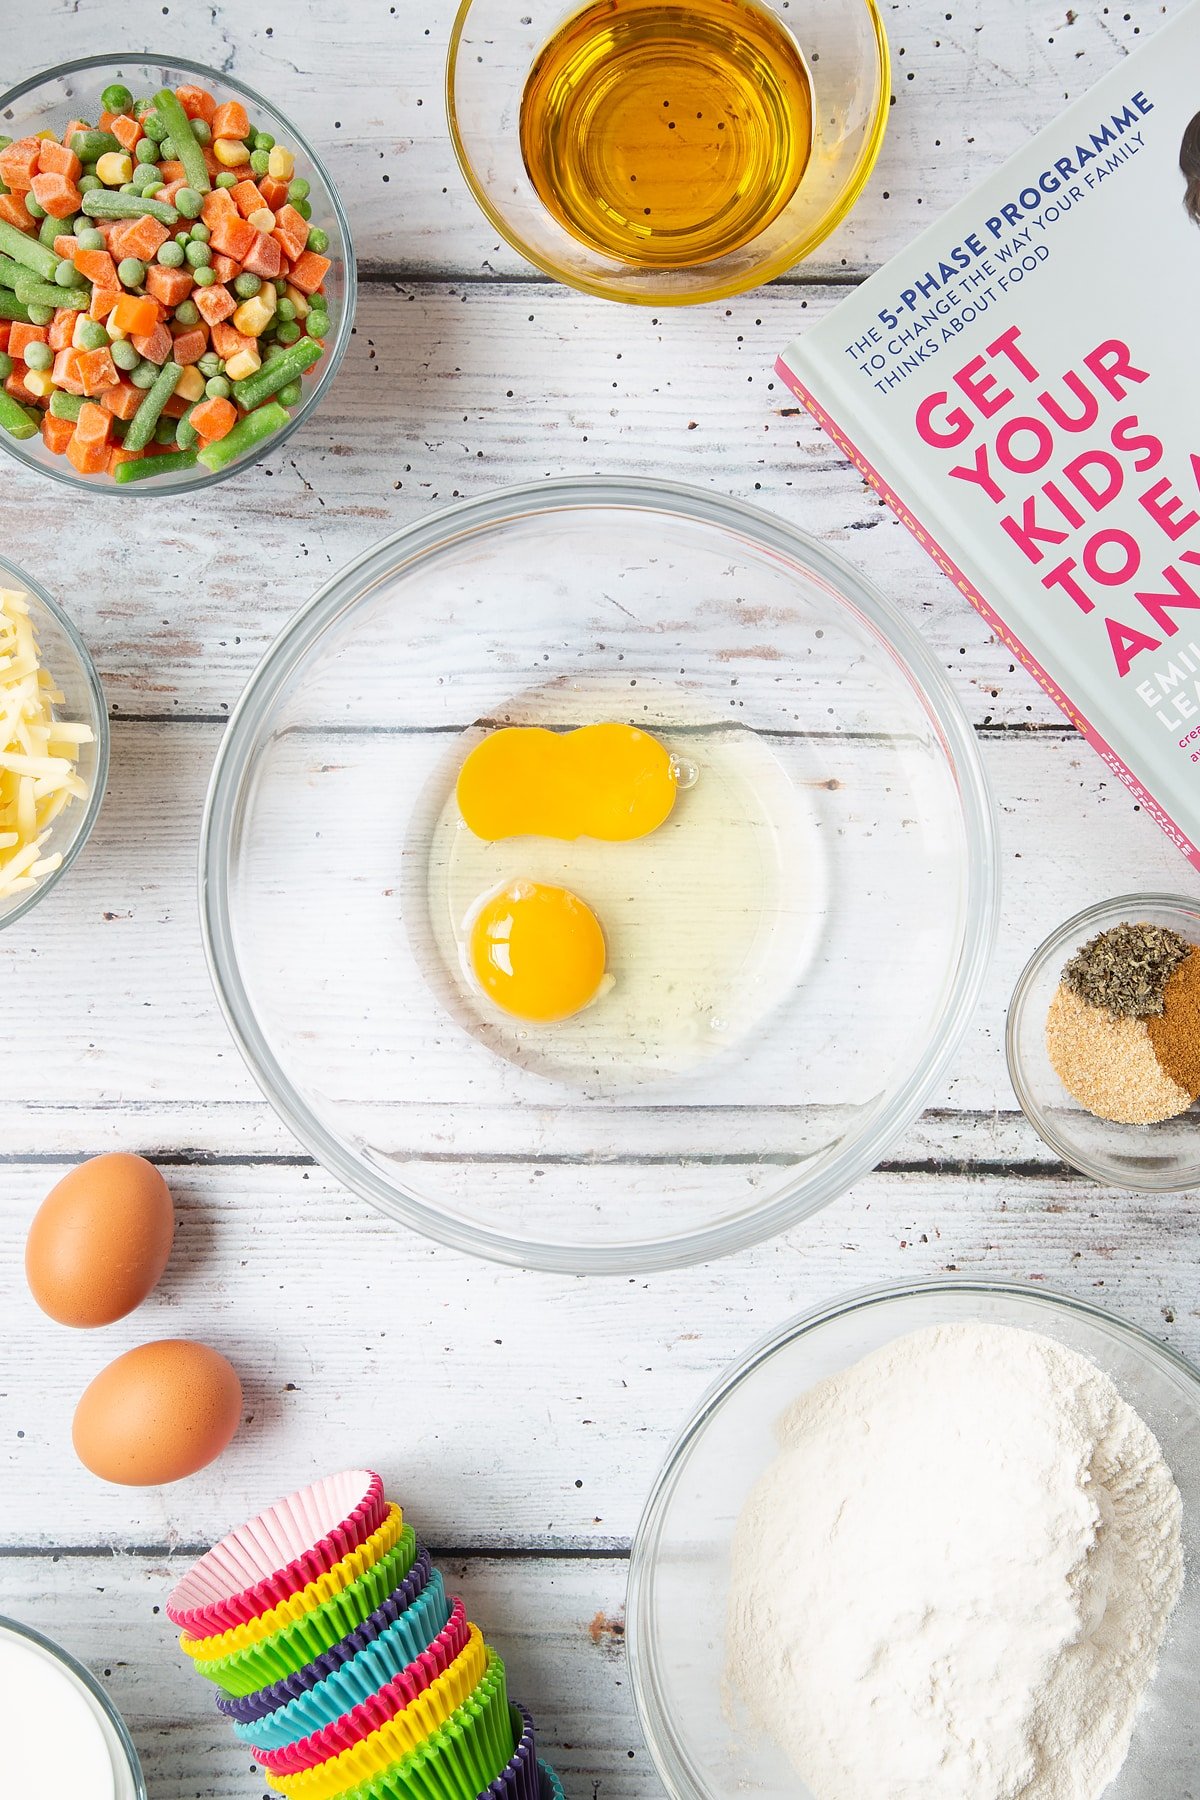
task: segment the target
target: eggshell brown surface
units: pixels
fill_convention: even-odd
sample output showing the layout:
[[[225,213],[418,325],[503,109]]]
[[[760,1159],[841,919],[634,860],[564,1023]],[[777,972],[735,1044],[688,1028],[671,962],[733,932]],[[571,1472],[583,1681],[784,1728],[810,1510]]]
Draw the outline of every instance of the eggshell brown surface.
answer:
[[[99,1156],[75,1168],[56,1185],[36,1213],[26,1243],[25,1271],[32,1295],[43,1311],[63,1325],[84,1328],[109,1324],[131,1313],[152,1291],[166,1267],[174,1236],[174,1211],[170,1193],[159,1170],[140,1156],[117,1153]]]
[[[214,1349],[195,1342],[175,1339],[155,1341],[130,1350],[103,1369],[84,1392],[75,1411],[72,1436],[76,1453],[87,1468],[102,1479],[118,1485],[155,1486],[177,1481],[205,1467],[229,1445],[240,1420],[242,1395],[238,1376],[226,1358]]]

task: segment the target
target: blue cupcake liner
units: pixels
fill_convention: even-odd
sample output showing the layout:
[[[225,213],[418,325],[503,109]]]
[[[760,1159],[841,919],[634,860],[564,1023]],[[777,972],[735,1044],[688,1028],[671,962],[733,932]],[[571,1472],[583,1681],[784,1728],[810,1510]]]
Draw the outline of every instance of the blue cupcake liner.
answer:
[[[558,1775],[548,1763],[543,1761],[538,1764],[541,1781],[540,1800],[565,1800],[565,1795],[562,1783]]]
[[[440,1574],[433,1570],[428,1550],[421,1550],[406,1578],[365,1621],[329,1649],[299,1669],[269,1685],[244,1696],[218,1695],[218,1709],[236,1723],[251,1724],[270,1715],[341,1669],[424,1599],[426,1592],[437,1595],[437,1603],[430,1601],[409,1624],[410,1637],[415,1642],[425,1622],[443,1613],[442,1621],[417,1647],[416,1654],[428,1646],[450,1614]]]

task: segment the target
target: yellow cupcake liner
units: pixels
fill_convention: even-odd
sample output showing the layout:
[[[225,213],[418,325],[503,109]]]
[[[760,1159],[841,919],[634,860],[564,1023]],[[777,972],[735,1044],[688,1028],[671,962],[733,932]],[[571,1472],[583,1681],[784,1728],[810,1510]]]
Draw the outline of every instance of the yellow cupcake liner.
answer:
[[[415,1750],[440,1730],[479,1688],[488,1673],[489,1653],[477,1625],[470,1625],[467,1645],[447,1670],[386,1723],[353,1746],[313,1768],[286,1775],[266,1773],[269,1786],[293,1800],[331,1800],[379,1774]]]
[[[395,1547],[350,1585],[257,1644],[251,1644],[220,1658],[193,1659],[195,1671],[233,1696],[242,1697],[278,1682],[320,1657],[358,1627],[400,1587],[416,1559],[417,1545],[412,1526],[405,1524]]]
[[[357,1786],[339,1800],[477,1800],[482,1800],[506,1767],[516,1747],[516,1728],[508,1700],[504,1662],[494,1652],[489,1652],[488,1671],[482,1683],[448,1721],[418,1747],[369,1780]]]
[[[344,1591],[391,1551],[399,1540],[403,1525],[402,1508],[390,1503],[383,1522],[371,1536],[314,1581],[258,1617],[215,1636],[198,1638],[183,1634],[180,1639],[181,1648],[196,1661],[213,1661],[258,1644]]]

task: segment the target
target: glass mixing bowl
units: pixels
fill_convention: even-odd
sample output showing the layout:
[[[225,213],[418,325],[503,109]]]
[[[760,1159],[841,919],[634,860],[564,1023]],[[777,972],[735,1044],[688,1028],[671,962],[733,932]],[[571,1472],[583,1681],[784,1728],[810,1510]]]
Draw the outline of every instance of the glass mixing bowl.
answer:
[[[57,136],[75,113],[92,120],[99,116],[99,97],[104,87],[121,81],[137,96],[196,81],[219,99],[238,98],[245,104],[252,124],[267,128],[278,141],[296,152],[296,174],[310,183],[311,224],[326,230],[332,264],[325,282],[331,331],[314,378],[305,375],[301,400],[283,429],[217,472],[195,467],[122,486],[107,476],[81,476],[64,456],[49,451],[40,434],[19,441],[0,429],[0,446],[22,463],[79,490],[124,498],[163,493],[182,494],[210,486],[274,453],[313,412],[335,377],[352,335],[357,287],[355,258],[347,220],[334,185],[318,155],[294,125],[268,101],[234,77],[180,57],[101,54],[64,63],[10,89],[0,97],[0,125],[7,137],[16,138],[48,130]]]
[[[807,63],[813,91],[814,138],[810,159],[793,197],[768,226],[739,248],[714,261],[679,270],[632,266],[587,247],[552,216],[538,195],[523,160],[519,128],[521,102],[527,75],[545,43],[580,7],[583,0],[531,0],[517,8],[502,0],[462,0],[451,35],[446,76],[446,100],[451,139],[466,182],[492,225],[523,256],[556,279],[601,297],[658,306],[722,299],[768,281],[810,254],[849,213],[866,183],[882,146],[890,100],[890,62],[883,22],[874,0],[827,0],[797,16],[786,0],[759,0],[795,38]]]
[[[725,1626],[733,1532],[746,1499],[777,1453],[775,1422],[799,1394],[904,1334],[938,1324],[973,1322],[1025,1328],[1053,1338],[1098,1364],[1155,1433],[1182,1495],[1184,1554],[1193,1578],[1185,1582],[1126,1763],[1104,1800],[1154,1800],[1191,1791],[1196,1771],[1195,1671],[1200,1654],[1200,1591],[1193,1577],[1200,1551],[1200,1374],[1169,1348],[1091,1304],[1026,1286],[961,1280],[920,1283],[852,1295],[799,1317],[756,1345],[711,1388],[671,1450],[647,1503],[632,1551],[627,1611],[628,1653],[635,1696],[647,1743],[668,1793],[676,1800],[727,1800],[750,1791],[766,1800],[813,1800],[784,1754],[724,1707]]]
[[[1022,1110],[1045,1143],[1075,1169],[1103,1184],[1135,1192],[1181,1192],[1200,1185],[1200,1138],[1195,1107],[1176,1118],[1149,1125],[1119,1124],[1094,1116],[1068,1093],[1051,1064],[1046,1045],[1046,1017],[1065,964],[1089,939],[1124,922],[1159,925],[1200,946],[1200,903],[1185,896],[1150,893],[1119,896],[1088,908],[1065,921],[1033,953],[1014,989],[1007,1020],[1006,1049],[1010,1079]]]
[[[0,900],[0,930],[14,924],[53,891],[83,849],[93,829],[104,798],[109,766],[110,730],[104,694],[92,658],[75,625],[39,583],[13,563],[0,558],[0,587],[21,590],[26,594],[44,668],[52,675],[65,700],[54,709],[61,718],[91,726],[94,742],[79,747],[77,771],[88,787],[88,797],[75,799],[54,821],[47,851],[62,854],[62,864],[32,889]]]
[[[994,824],[975,739],[936,661],[885,600],[828,550],[768,515],[712,494],[661,483],[581,480],[501,491],[419,522],[367,552],[327,584],[285,630],[253,677],[222,741],[201,836],[202,919],[215,986],[235,1038],[269,1100],[327,1168],[394,1217],[454,1246],[525,1266],[574,1271],[646,1270],[722,1254],[775,1233],[833,1199],[875,1162],[921,1107],[957,1043],[978,993],[991,943],[996,899]],[[620,718],[658,733],[696,782],[658,832],[636,843],[567,845],[526,838],[486,848],[455,822],[457,767],[488,726],[501,722],[569,726]],[[466,902],[492,886],[529,872],[594,900],[609,939],[614,991],[565,1025],[523,1029],[488,1009],[461,974],[455,935]],[[455,900],[455,875],[475,853],[483,875]]]
[[[51,1639],[15,1620],[0,1616],[0,1668],[10,1657],[13,1668],[37,1661],[53,1665],[66,1686],[61,1690],[70,1713],[59,1721],[59,1736],[41,1738],[52,1721],[35,1717],[22,1723],[36,1735],[33,1744],[19,1739],[22,1721],[8,1714],[4,1727],[6,1738],[18,1737],[15,1747],[18,1767],[28,1767],[33,1761],[44,1765],[44,1772],[34,1769],[34,1797],[22,1786],[22,1800],[72,1790],[71,1775],[79,1776],[78,1769],[61,1767],[63,1755],[79,1749],[81,1730],[91,1772],[103,1783],[109,1771],[102,1767],[106,1753],[111,1765],[113,1800],[147,1800],[147,1792],[139,1758],[125,1722],[104,1689],[89,1670]],[[11,1775],[11,1757],[5,1756]],[[79,1716],[88,1721],[81,1728]]]

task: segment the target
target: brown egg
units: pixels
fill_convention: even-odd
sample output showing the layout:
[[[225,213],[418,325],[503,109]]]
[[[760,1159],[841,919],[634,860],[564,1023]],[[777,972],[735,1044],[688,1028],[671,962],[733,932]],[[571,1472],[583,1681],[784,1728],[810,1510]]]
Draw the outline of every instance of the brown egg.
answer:
[[[147,1343],[120,1356],[97,1375],[78,1402],[73,1423],[73,1444],[85,1467],[111,1484],[152,1487],[176,1481],[196,1472],[216,1458],[232,1440],[240,1419],[242,1394],[238,1376],[226,1358],[206,1345],[175,1339]]]
[[[164,1271],[172,1248],[174,1217],[171,1195],[162,1176],[153,1165],[137,1155],[115,1153],[98,1156],[80,1165],[57,1184],[39,1208],[28,1234],[25,1263],[28,1285],[39,1307],[58,1322],[75,1327],[97,1327],[116,1321],[132,1311],[149,1295]]]

